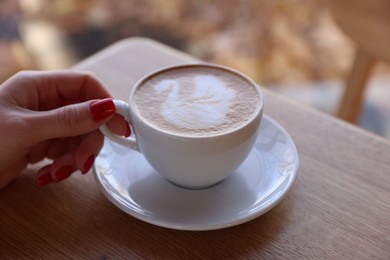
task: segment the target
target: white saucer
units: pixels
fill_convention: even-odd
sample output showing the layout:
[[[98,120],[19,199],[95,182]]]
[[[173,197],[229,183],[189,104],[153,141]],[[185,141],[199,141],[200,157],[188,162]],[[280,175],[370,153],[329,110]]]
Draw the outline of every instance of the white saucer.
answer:
[[[277,123],[265,114],[262,121],[259,135],[254,148],[246,160],[233,175],[221,183],[211,188],[200,190],[189,190],[178,187],[163,179],[148,163],[140,153],[122,147],[106,139],[104,146],[94,164],[94,173],[96,181],[107,198],[120,209],[134,217],[152,224],[173,229],[186,230],[212,230],[224,228],[240,224],[253,219],[265,213],[279,203],[292,186],[296,177],[299,163],[298,155],[294,142],[285,130]]]

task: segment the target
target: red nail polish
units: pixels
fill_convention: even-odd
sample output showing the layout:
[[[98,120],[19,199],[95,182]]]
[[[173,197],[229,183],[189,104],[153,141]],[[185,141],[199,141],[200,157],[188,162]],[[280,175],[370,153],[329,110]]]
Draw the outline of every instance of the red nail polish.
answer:
[[[58,170],[55,174],[54,182],[59,182],[70,176],[74,170],[74,167],[70,165],[66,165],[68,166],[64,166]]]
[[[86,161],[83,166],[83,169],[82,174],[86,174],[91,168],[95,160],[96,156],[95,154],[92,154]]]
[[[131,131],[128,121],[126,121],[126,127],[127,127],[125,136],[126,138],[130,136],[131,135]]]
[[[39,186],[43,186],[53,182],[53,180],[49,172],[45,174],[44,174],[39,177],[38,178],[38,184]]]
[[[98,121],[109,116],[113,115],[116,111],[115,105],[112,99],[108,98],[107,99],[103,99],[99,101],[95,102],[90,105],[90,111],[94,120]]]

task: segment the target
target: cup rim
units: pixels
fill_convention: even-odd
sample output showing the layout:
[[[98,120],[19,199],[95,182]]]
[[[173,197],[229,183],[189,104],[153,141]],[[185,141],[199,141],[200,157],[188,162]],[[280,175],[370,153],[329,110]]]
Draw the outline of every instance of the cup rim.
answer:
[[[145,124],[155,131],[156,131],[162,134],[180,138],[197,139],[213,138],[222,137],[226,136],[239,131],[244,128],[253,123],[256,119],[262,115],[264,106],[264,100],[262,92],[259,85],[253,80],[249,77],[243,73],[235,69],[222,65],[204,62],[202,63],[196,62],[194,63],[189,63],[172,65],[163,67],[155,70],[145,75],[135,83],[130,93],[129,98],[129,106],[132,115],[136,115],[140,120],[143,124]],[[218,69],[224,70],[232,73],[237,75],[250,84],[256,89],[260,98],[260,103],[256,110],[248,121],[238,127],[222,133],[213,134],[205,136],[199,136],[181,135],[172,133],[159,128],[151,124],[141,116],[135,107],[134,95],[137,89],[145,82],[149,79],[155,76],[163,73],[169,71],[181,68],[187,68],[189,67],[198,67]]]

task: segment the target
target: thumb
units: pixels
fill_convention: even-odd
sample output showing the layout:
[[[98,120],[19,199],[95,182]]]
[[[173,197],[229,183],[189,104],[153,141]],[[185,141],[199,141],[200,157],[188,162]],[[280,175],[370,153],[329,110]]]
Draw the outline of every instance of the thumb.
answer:
[[[34,124],[33,129],[36,129],[37,137],[40,141],[55,138],[74,136],[81,135],[92,131],[96,129],[104,123],[106,123],[116,111],[116,109],[112,99],[103,99],[101,100],[94,100],[65,106],[55,109],[36,113],[33,120]]]

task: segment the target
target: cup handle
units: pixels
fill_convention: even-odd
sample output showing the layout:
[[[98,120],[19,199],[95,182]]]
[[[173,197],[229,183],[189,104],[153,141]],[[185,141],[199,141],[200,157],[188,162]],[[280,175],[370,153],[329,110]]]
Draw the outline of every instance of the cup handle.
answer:
[[[127,138],[121,137],[115,134],[108,128],[106,124],[105,124],[101,126],[100,125],[99,129],[101,133],[114,142],[115,142],[121,145],[134,150],[139,151],[138,143],[137,142],[135,138]],[[114,103],[116,108],[116,113],[122,115],[131,125],[131,121],[129,113],[129,106],[127,103],[120,100],[113,100]]]

